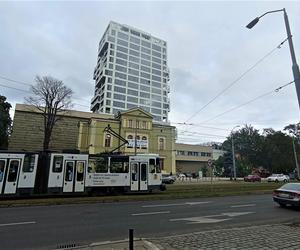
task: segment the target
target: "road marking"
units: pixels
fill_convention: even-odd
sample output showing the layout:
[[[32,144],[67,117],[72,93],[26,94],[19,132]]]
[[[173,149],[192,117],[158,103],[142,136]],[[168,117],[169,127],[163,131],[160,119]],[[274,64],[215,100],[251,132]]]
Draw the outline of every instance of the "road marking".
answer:
[[[232,220],[234,216],[235,217],[250,214],[254,213],[255,212],[228,212],[215,215],[211,215],[196,217],[183,218],[173,219],[168,220],[172,222],[175,221],[187,221],[187,224],[192,224],[211,223],[217,223],[225,221]],[[219,217],[221,218],[216,218]]]
[[[33,224],[37,223],[34,221],[31,221],[27,222],[20,222],[12,223],[0,224],[0,227],[9,226],[20,225]]]
[[[249,207],[256,206],[256,204],[245,204],[243,205],[234,205],[230,207],[232,208],[236,208],[245,207]]]
[[[234,217],[244,215],[251,214],[255,212],[229,212],[227,213],[223,213],[221,214],[225,216]]]
[[[193,224],[210,223],[217,223],[228,220],[231,220],[231,218],[227,218],[219,219],[209,218],[204,216],[202,217],[196,217],[186,218],[174,219],[170,219],[170,221],[190,221],[186,224]]]
[[[144,213],[131,214],[132,216],[136,216],[149,215],[164,214],[170,213],[170,211],[162,211],[158,212],[154,212]]]
[[[144,208],[160,207],[176,206],[194,205],[198,205],[203,204],[211,203],[211,201],[207,201],[205,202],[193,202],[179,203],[167,204],[151,205],[147,205],[141,206]]]

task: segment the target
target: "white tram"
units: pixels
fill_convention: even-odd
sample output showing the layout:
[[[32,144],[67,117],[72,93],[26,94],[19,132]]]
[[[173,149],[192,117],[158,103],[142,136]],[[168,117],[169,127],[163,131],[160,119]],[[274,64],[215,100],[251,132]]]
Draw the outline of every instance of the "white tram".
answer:
[[[141,154],[133,156],[100,154],[100,155],[77,154],[63,153],[23,153],[0,151],[0,197],[39,194],[90,194],[95,193],[97,194],[118,191],[116,192],[151,192],[154,190],[164,190],[162,183],[162,178],[159,161],[159,156],[155,154]]]
[[[34,189],[38,159],[38,153],[28,153],[6,152],[0,152],[0,196],[8,195],[23,194],[33,194]]]

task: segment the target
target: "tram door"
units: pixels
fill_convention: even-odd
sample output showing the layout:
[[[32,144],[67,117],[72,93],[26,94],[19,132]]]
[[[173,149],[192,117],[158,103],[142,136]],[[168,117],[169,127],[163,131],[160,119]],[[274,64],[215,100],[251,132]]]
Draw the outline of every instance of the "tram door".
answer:
[[[85,161],[77,161],[76,164],[76,169],[75,186],[75,192],[84,192],[84,183],[85,177],[84,179],[85,171]]]
[[[131,162],[130,168],[131,178],[131,191],[139,191],[148,190],[148,166],[147,162]]]
[[[6,166],[7,160],[5,159],[0,159],[0,194],[4,193],[3,192],[4,183],[4,179],[6,171]]]
[[[67,161],[65,162],[65,166],[64,181],[63,192],[73,192],[74,174],[75,161]]]
[[[84,183],[85,165],[85,161],[66,161],[65,164],[64,183],[63,192],[83,192],[84,190]]]
[[[19,159],[11,159],[10,161],[9,159],[8,172],[6,176],[6,181],[4,189],[4,194],[15,194],[16,192],[17,186],[18,176],[20,169],[21,160]]]

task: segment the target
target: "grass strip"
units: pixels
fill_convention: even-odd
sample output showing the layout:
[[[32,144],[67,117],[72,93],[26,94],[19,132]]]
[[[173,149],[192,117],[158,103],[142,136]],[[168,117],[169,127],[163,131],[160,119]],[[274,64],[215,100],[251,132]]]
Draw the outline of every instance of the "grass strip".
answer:
[[[23,206],[59,205],[74,204],[104,203],[109,202],[143,201],[158,200],[185,199],[188,198],[197,198],[216,197],[240,195],[259,194],[264,194],[268,193],[271,195],[272,191],[282,185],[282,183],[255,183],[233,182],[224,182],[220,183],[216,182],[212,183],[199,183],[195,182],[191,183],[187,182],[182,183],[181,182],[171,185],[167,185],[167,190],[163,192],[148,194],[134,194],[86,197],[76,197],[72,196],[68,197],[55,197],[43,198],[21,199],[14,199],[0,200],[0,207]]]

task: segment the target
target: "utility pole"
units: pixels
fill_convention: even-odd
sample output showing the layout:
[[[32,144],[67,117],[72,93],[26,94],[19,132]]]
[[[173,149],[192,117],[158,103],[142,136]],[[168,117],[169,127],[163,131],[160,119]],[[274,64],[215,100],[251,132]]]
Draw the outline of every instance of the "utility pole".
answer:
[[[300,178],[300,170],[298,161],[297,156],[295,145],[294,140],[294,136],[292,139],[293,147],[295,162],[296,167],[297,171],[297,176],[299,180]],[[297,140],[298,138],[298,124],[295,124],[295,134]]]

